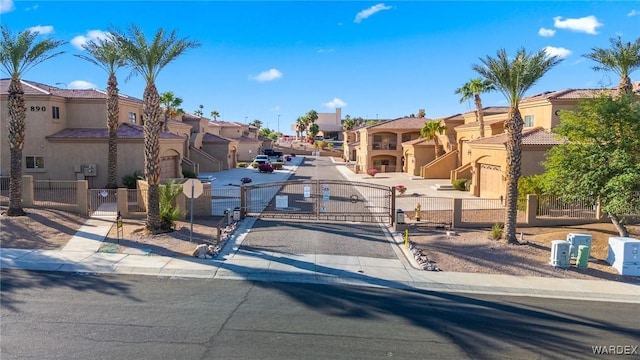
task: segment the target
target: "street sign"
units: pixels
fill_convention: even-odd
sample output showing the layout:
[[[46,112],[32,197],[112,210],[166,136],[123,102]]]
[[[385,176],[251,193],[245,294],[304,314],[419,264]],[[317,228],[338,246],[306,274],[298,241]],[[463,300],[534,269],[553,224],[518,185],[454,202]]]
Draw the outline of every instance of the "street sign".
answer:
[[[183,192],[187,197],[188,198],[197,198],[202,195],[203,191],[203,186],[200,180],[196,179],[188,179],[183,185]]]

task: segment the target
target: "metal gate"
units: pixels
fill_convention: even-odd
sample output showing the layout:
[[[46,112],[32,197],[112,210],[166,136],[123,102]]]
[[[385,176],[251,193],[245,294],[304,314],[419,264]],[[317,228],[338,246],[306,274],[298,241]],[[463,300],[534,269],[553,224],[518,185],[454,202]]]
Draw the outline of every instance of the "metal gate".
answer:
[[[339,221],[374,222],[393,223],[394,204],[393,191],[391,187],[382,185],[338,180],[291,180],[285,181],[244,186],[241,198],[241,207],[246,215],[264,218]]]
[[[88,197],[89,207],[88,205],[89,216],[111,216],[115,217],[117,213],[117,189],[89,189],[89,199]]]

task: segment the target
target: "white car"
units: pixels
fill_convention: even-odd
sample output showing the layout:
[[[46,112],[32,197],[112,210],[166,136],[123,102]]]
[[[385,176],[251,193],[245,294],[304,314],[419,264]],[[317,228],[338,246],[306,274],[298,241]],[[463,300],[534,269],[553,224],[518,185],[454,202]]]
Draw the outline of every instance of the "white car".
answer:
[[[254,162],[258,164],[270,163],[269,157],[266,155],[257,155],[253,161]]]

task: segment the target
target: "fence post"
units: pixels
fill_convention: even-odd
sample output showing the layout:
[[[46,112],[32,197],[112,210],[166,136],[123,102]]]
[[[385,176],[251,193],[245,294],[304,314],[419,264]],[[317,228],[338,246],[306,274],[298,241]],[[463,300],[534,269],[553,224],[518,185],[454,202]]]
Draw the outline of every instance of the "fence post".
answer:
[[[121,215],[122,216],[128,216],[128,189],[126,188],[118,188],[117,191],[117,210]]]
[[[243,219],[245,218],[247,211],[247,204],[246,199],[247,195],[246,186],[240,186],[240,218]]]
[[[526,223],[529,225],[535,225],[536,221],[538,204],[538,196],[535,194],[528,194],[527,196],[526,211]]]
[[[602,215],[603,215],[601,207],[601,203],[600,199],[597,199],[596,202],[595,216],[596,220],[602,220]]]
[[[452,201],[452,205],[453,209],[452,214],[452,223],[451,228],[454,229],[460,227],[462,227],[462,199],[458,198],[453,198]]]
[[[89,188],[87,180],[77,180],[77,191],[78,213],[83,216],[88,216],[89,212],[88,210]]]
[[[25,207],[32,207],[34,203],[34,183],[32,175],[23,175],[22,180],[22,205]]]

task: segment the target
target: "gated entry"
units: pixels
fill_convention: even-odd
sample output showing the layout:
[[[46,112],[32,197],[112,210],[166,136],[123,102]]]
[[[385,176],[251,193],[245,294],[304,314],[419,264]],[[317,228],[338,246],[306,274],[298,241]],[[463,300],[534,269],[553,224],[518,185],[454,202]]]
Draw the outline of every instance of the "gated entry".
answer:
[[[340,221],[375,222],[389,223],[393,222],[394,203],[392,188],[383,185],[335,180],[291,180],[287,181],[244,186],[241,198],[241,207],[247,216],[253,216],[263,218]]]
[[[117,211],[117,189],[90,189],[88,198],[89,204],[89,208],[88,206],[90,216],[114,216]]]

